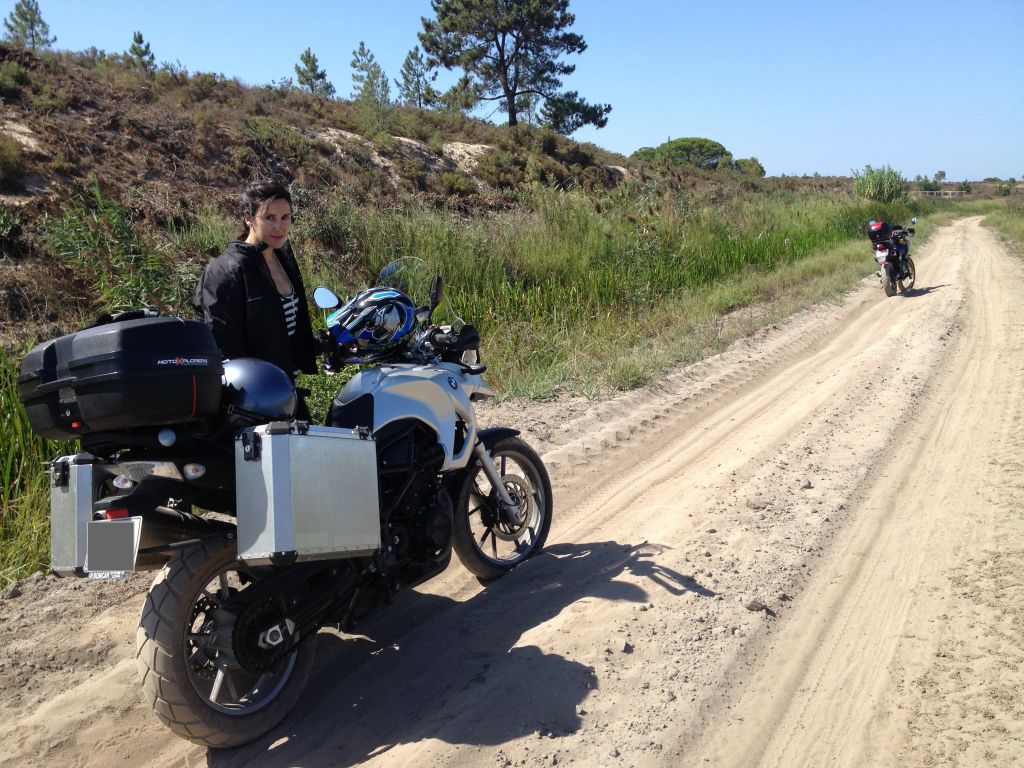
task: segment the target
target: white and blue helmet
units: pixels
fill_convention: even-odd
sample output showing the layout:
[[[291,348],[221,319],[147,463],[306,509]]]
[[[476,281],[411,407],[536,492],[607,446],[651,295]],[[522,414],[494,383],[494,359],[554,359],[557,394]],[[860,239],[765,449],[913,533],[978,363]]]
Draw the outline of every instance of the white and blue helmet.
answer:
[[[416,306],[405,293],[390,287],[375,287],[363,291],[342,307],[327,317],[327,326],[332,337],[340,346],[353,348],[359,352],[379,352],[393,348],[409,335],[415,324]]]

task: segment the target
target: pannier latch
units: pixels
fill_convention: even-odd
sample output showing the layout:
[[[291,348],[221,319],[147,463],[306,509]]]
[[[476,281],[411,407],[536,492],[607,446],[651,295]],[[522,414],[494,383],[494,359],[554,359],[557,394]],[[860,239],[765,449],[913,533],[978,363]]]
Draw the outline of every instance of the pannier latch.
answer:
[[[69,486],[70,471],[69,462],[65,459],[58,459],[51,462],[51,485],[55,488]]]
[[[241,439],[243,450],[243,457],[245,461],[259,461],[261,452],[261,440],[260,435],[252,432],[242,432]]]

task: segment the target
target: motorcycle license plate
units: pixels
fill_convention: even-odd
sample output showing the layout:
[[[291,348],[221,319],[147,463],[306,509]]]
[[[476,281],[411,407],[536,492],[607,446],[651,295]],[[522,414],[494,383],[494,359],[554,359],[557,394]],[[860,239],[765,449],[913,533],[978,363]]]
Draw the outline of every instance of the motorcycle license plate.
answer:
[[[102,579],[121,578],[128,572],[134,571],[141,533],[142,517],[130,517],[121,519],[88,522],[87,531],[87,548],[86,569],[90,579]]]
[[[875,251],[875,257],[876,261],[880,264],[884,262],[888,255],[888,250]]]

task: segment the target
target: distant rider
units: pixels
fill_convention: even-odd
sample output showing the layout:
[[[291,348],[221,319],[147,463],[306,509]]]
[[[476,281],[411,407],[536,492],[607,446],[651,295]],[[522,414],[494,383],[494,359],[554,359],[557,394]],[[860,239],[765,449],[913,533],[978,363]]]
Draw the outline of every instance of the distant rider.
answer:
[[[905,231],[904,226],[897,224],[890,224],[883,220],[872,220],[868,222],[867,233],[873,245],[882,241],[887,242],[891,248],[895,248],[898,254],[898,265],[899,273],[897,278],[902,280],[910,277],[906,260],[909,250],[909,245],[904,237],[902,244],[892,237],[895,231]]]

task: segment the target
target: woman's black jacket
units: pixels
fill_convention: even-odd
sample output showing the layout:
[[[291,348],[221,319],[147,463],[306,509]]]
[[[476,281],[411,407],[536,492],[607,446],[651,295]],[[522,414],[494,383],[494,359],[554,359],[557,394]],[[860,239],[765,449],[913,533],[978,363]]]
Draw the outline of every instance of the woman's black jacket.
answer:
[[[211,330],[224,358],[257,357],[275,364],[291,376],[298,370],[307,373],[316,373],[316,351],[304,286],[296,261],[287,242],[275,252],[299,299],[295,334],[289,338],[280,296],[261,252],[264,245],[232,240],[222,254],[208,264],[196,288],[193,304]]]

